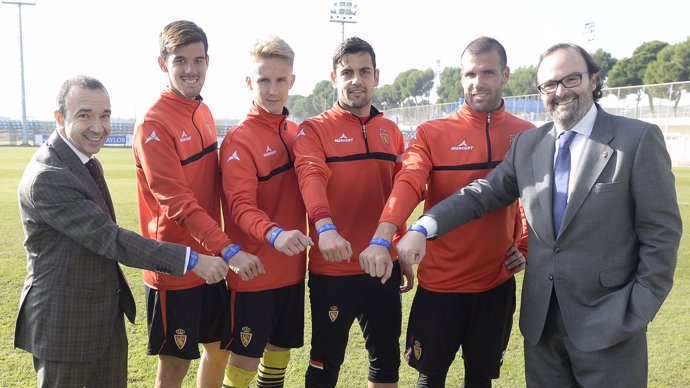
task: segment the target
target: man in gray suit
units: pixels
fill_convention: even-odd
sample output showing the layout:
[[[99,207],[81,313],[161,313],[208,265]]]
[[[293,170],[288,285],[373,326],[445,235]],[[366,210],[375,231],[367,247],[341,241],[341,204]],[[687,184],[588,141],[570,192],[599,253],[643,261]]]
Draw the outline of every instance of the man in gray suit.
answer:
[[[540,56],[537,75],[542,101],[554,122],[519,134],[502,162],[483,180],[477,180],[430,209],[416,222],[426,227],[430,238],[437,237],[492,210],[509,204],[519,197],[522,201],[529,226],[529,258],[524,277],[520,318],[520,327],[525,340],[525,364],[527,385],[533,387],[644,387],[647,383],[647,357],[646,328],[661,306],[672,286],[682,228],[670,160],[661,131],[656,125],[608,114],[595,102],[601,95],[600,65],[584,50],[573,44],[557,44]],[[413,264],[421,261],[425,252],[424,234],[409,231],[397,246],[401,259]],[[569,145],[558,137],[570,138]]]
[[[185,246],[146,239],[117,225],[100,163],[93,157],[100,149],[111,132],[109,95],[101,82],[89,77],[77,76],[64,82],[57,96],[58,109],[54,113],[58,128],[36,152],[27,166],[19,186],[20,212],[24,230],[28,272],[21,297],[15,332],[15,346],[32,353],[39,387],[123,387],[127,385],[127,343],[123,314],[133,323],[135,315],[134,300],[118,263],[180,276],[190,270],[211,284],[225,279],[228,267],[222,259],[196,253]]]

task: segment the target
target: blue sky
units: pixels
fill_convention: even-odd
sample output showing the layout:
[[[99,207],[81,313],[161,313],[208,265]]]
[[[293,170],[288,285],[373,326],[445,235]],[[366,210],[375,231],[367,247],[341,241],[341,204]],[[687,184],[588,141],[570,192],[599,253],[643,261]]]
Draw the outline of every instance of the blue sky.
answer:
[[[64,79],[79,72],[101,79],[110,93],[114,117],[131,118],[142,115],[167,82],[157,65],[158,33],[166,23],[179,19],[193,20],[203,28],[209,37],[210,65],[203,94],[216,118],[242,118],[249,107],[250,97],[244,84],[246,51],[253,38],[268,34],[276,34],[284,38],[296,52],[295,72],[296,82],[291,94],[309,95],[316,82],[329,78],[332,51],[341,40],[341,24],[328,22],[332,0],[276,0],[242,1],[118,0],[110,1],[78,0],[38,0],[36,5],[22,7],[27,116],[31,119],[52,119],[55,93]],[[643,41],[660,40],[673,44],[683,41],[690,35],[687,20],[690,9],[688,3],[675,0],[644,2],[618,0],[565,2],[551,0],[475,2],[439,0],[355,0],[360,10],[359,24],[345,24],[345,36],[358,35],[375,47],[382,84],[390,84],[399,73],[412,68],[423,69],[458,65],[460,53],[468,42],[481,35],[493,36],[506,46],[510,68],[536,64],[538,55],[552,43],[575,42],[591,51],[602,48],[617,58],[628,57]],[[16,5],[0,4],[0,33],[4,55],[0,67],[6,81],[0,84],[0,117],[21,118],[19,31]],[[585,24],[594,22],[594,39],[589,41],[585,33]]]

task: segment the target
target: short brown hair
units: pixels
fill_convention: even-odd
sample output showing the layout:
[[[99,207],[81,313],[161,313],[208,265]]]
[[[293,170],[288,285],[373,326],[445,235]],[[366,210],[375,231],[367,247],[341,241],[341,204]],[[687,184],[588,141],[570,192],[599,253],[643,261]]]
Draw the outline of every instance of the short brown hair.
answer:
[[[205,56],[208,57],[208,42],[205,32],[197,25],[190,21],[181,20],[172,22],[165,26],[159,36],[160,56],[165,59],[180,46],[184,46],[192,43],[201,42],[203,43]]]

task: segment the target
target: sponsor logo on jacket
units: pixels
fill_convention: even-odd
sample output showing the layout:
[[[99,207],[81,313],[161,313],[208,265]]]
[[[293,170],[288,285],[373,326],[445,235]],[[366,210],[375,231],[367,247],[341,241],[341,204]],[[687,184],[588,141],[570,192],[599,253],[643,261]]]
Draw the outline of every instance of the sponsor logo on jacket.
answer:
[[[338,143],[346,143],[353,142],[354,140],[354,139],[347,137],[343,132],[342,135],[338,138],[335,139],[335,142]]]
[[[146,138],[145,143],[146,144],[150,142],[151,141],[156,141],[161,142],[160,138],[158,136],[155,131],[152,131],[150,135]]]
[[[187,142],[192,140],[192,137],[187,135],[185,131],[183,131],[181,136],[179,140],[181,141],[179,142]]]
[[[277,151],[270,148],[271,147],[267,145],[266,150],[263,154],[264,157],[267,157],[275,155],[277,152]]]
[[[461,143],[455,146],[452,146],[451,149],[453,151],[469,151],[473,149],[474,147],[475,146],[468,145],[464,139]]]

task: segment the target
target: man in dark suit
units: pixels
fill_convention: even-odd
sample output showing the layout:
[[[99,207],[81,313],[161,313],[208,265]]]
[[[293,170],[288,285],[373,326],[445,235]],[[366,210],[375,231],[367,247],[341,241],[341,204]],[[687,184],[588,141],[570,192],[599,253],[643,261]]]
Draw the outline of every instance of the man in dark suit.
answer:
[[[182,245],[153,241],[116,225],[110,196],[102,174],[100,163],[93,157],[100,149],[111,132],[109,95],[101,82],[89,77],[77,76],[64,82],[57,96],[58,109],[54,113],[58,128],[36,152],[27,166],[19,186],[20,212],[24,230],[28,272],[21,297],[15,332],[15,346],[33,354],[39,387],[123,387],[127,385],[127,343],[123,314],[133,323],[135,315],[134,300],[118,263],[180,276],[190,270],[211,284],[225,279],[228,267],[220,258],[199,254]]]
[[[647,383],[647,357],[646,328],[661,306],[672,286],[682,228],[670,160],[660,128],[653,124],[608,114],[595,102],[601,95],[600,66],[583,48],[571,44],[557,44],[540,56],[537,77],[543,103],[554,122],[519,134],[502,162],[483,180],[477,180],[430,209],[417,223],[427,227],[429,237],[439,236],[493,209],[508,205],[518,198],[522,199],[529,227],[529,256],[523,284],[520,327],[525,340],[525,364],[527,385],[533,387],[645,387]],[[397,246],[400,258],[411,263],[422,261],[425,251],[424,234],[409,231]]]

